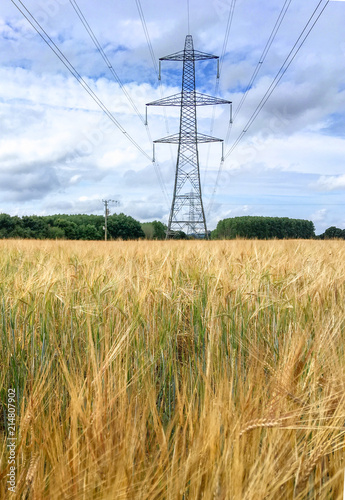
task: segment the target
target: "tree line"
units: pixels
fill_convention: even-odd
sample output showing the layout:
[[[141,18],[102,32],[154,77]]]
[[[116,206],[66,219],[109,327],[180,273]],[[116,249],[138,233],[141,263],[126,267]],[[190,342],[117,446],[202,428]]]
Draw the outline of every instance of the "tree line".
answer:
[[[237,217],[224,219],[218,222],[216,229],[211,234],[212,239],[231,239],[238,238],[261,239],[271,239],[275,238],[280,239],[296,239],[294,238],[308,239],[315,238],[315,230],[313,222],[307,220],[297,219],[292,219],[285,217],[241,216],[243,217]]]
[[[334,226],[329,227],[331,228],[326,229],[326,231],[317,237],[320,239],[326,239],[324,240],[331,239],[345,239],[345,230],[343,229],[338,228]]]
[[[11,216],[4,213],[0,215],[0,238],[64,239],[77,240],[100,240],[104,239],[104,217],[99,215],[87,215],[83,214],[75,215],[67,215],[63,214],[47,216]],[[133,218],[122,213],[109,216],[107,220],[107,230],[109,239],[123,239],[123,240],[144,238],[145,236],[140,223]]]
[[[11,238],[90,240],[104,240],[104,215],[87,215],[83,214],[73,215],[62,214],[46,216],[12,216],[2,213],[0,217],[0,239]],[[232,239],[236,238],[263,239],[286,239],[291,238],[296,239],[309,239],[313,238],[322,239],[345,239],[345,231],[333,226],[327,229],[323,234],[316,236],[313,222],[306,220],[282,217],[243,216],[224,219],[218,222],[216,229],[210,233],[211,239]],[[125,240],[134,239],[165,240],[167,226],[159,221],[142,223],[127,215],[121,213],[108,216],[107,223],[108,239],[121,239]],[[181,231],[173,235],[177,239],[192,239]]]

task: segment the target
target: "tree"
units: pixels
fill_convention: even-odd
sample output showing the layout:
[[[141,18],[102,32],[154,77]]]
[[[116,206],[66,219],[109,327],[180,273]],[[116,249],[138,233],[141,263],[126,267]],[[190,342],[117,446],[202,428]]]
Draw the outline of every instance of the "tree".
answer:
[[[3,236],[1,237],[8,237],[11,232],[15,227],[15,222],[11,216],[7,214],[3,213],[1,214],[0,215],[0,229],[1,233]]]
[[[120,214],[114,214],[108,218],[108,233],[111,238],[116,239],[123,239],[123,240],[144,238],[145,234],[142,229],[140,223],[131,217],[122,213]]]
[[[167,227],[166,225],[159,221],[156,220],[152,222],[152,223],[154,230],[153,238],[157,240],[162,240],[166,239],[166,235]]]
[[[336,239],[334,238],[340,239],[344,239],[345,235],[343,230],[334,226],[332,226],[326,230],[324,234],[324,239]]]
[[[32,215],[34,216],[22,216],[22,227],[26,230],[27,236],[31,238],[42,239],[47,237],[47,230],[48,228],[46,222],[43,217]]]
[[[54,225],[62,230],[66,239],[70,239],[72,240],[77,239],[78,235],[78,227],[76,223],[70,220],[62,218],[58,218],[58,219],[54,221]]]
[[[84,224],[80,225],[78,229],[78,233],[79,239],[86,240],[97,240],[99,239],[99,235],[96,227],[89,223],[88,224]]]
[[[55,226],[49,226],[47,232],[47,238],[50,239],[64,239],[65,235],[63,229],[60,228]]]

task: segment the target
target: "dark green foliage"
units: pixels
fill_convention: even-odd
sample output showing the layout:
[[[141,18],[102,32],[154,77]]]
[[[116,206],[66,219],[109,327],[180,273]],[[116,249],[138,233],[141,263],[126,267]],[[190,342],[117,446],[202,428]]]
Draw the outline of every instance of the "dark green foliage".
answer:
[[[166,234],[167,226],[161,222],[156,220],[152,222],[152,223],[154,230],[153,238],[159,240],[163,240],[166,238]]]
[[[232,239],[236,238],[263,239],[286,239],[291,238],[310,239],[315,237],[315,231],[313,222],[305,220],[275,217],[244,216],[232,218],[222,220],[218,222],[217,227],[212,233],[212,239]]]
[[[331,226],[322,234],[319,237],[319,239],[345,239],[345,230],[343,230],[334,226]]]
[[[77,223],[72,221],[65,218],[58,218],[55,222],[55,226],[63,231],[64,236],[68,239],[77,239],[78,237],[78,227]]]
[[[12,217],[7,214],[0,214],[0,238],[6,238],[9,234],[14,235],[11,237],[16,237],[23,233],[23,227],[22,220],[16,216]]]
[[[7,214],[0,214],[0,238],[21,238],[44,239],[94,240],[100,240],[104,239],[104,217],[100,215],[83,215],[85,214],[71,215],[61,214],[49,216],[34,216],[12,217]],[[145,237],[139,222],[129,216],[122,214],[114,214],[108,218],[108,235],[109,239],[136,239]]]
[[[125,215],[122,213],[118,215],[113,215],[108,218],[108,233],[110,238],[116,239],[120,238],[125,240],[132,239],[144,238],[145,235],[141,227],[140,223],[131,217]]]

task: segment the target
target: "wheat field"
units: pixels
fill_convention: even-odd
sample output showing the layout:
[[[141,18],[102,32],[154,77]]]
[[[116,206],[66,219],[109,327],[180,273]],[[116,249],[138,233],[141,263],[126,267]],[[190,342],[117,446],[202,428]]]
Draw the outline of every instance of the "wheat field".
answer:
[[[345,247],[342,241],[260,241],[74,242],[1,240],[0,245],[0,374],[1,382],[0,499],[205,499],[342,499],[344,478],[345,396]],[[6,414],[8,388],[16,388],[16,493],[7,490],[8,458]]]

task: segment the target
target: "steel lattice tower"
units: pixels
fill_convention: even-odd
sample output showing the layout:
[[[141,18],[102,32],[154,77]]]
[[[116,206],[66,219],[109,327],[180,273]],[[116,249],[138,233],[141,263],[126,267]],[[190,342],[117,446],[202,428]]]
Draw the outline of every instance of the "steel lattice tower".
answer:
[[[220,104],[232,104],[230,101],[195,92],[195,61],[214,59],[220,60],[217,56],[194,50],[192,36],[187,34],[184,50],[161,58],[159,62],[161,68],[161,61],[183,61],[182,92],[178,94],[148,103],[147,106],[180,106],[180,126],[179,133],[154,141],[154,143],[169,143],[178,144],[178,150],[173,197],[167,232],[167,238],[171,237],[176,231],[183,231],[190,235],[208,238],[205,214],[202,199],[199,164],[198,143],[216,142],[223,140],[203,134],[197,133],[197,123],[196,106]]]

